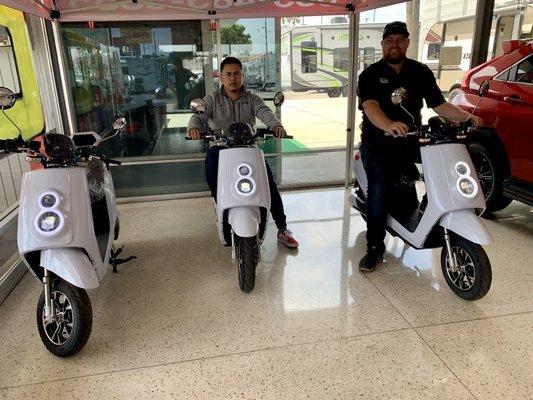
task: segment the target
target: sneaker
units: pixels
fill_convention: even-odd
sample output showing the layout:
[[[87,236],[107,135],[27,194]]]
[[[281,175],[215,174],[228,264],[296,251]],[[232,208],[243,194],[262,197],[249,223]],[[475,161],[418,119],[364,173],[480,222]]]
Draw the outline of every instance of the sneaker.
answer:
[[[294,248],[298,247],[299,243],[298,242],[293,236],[292,232],[290,230],[286,229],[282,231],[278,231],[277,237],[279,242],[290,248]]]
[[[383,256],[384,252],[374,246],[368,248],[367,252],[364,257],[360,260],[359,265],[359,270],[363,272],[371,272],[375,270],[377,264],[383,261]]]

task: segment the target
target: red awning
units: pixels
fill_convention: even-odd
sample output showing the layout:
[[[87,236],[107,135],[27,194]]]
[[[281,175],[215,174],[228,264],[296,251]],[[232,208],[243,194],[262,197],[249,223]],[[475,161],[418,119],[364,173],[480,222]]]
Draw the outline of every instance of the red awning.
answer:
[[[304,0],[300,1],[286,0],[137,0],[55,0],[55,8],[52,0],[0,0],[0,4],[28,13],[50,19],[57,16],[60,22],[77,21],[174,20],[207,19],[273,17],[347,14],[353,8],[356,13],[402,2],[398,0]],[[55,9],[56,13],[51,12]]]

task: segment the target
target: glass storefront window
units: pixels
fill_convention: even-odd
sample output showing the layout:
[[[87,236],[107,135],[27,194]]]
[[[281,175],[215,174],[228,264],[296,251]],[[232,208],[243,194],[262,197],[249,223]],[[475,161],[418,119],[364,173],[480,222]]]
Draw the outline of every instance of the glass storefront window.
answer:
[[[106,144],[107,155],[117,157],[132,157],[163,156],[202,151],[199,146],[160,146],[171,137],[183,136],[190,112],[187,106],[193,98],[205,96],[206,87],[212,86],[210,52],[203,49],[201,21],[175,21],[171,22],[99,24],[91,29],[79,24],[63,24],[62,33],[65,52],[68,62],[70,82],[78,131],[93,130],[100,133],[108,130],[116,116],[125,116],[128,124],[123,134]]]

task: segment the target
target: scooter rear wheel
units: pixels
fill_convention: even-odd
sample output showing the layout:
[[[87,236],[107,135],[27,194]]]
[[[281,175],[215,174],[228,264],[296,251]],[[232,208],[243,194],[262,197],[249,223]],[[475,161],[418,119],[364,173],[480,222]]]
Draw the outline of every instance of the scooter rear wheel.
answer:
[[[255,278],[256,268],[259,258],[259,246],[257,237],[240,237],[235,235],[234,239],[237,252],[238,277],[240,289],[244,292],[247,293],[251,292],[254,288],[255,284]]]
[[[39,334],[44,345],[51,353],[59,357],[68,357],[72,356],[80,351],[88,341],[92,328],[92,310],[90,300],[85,290],[74,286],[59,278],[55,278],[52,283],[51,296],[53,301],[55,310],[58,317],[53,321],[46,323],[45,318],[44,304],[45,302],[44,289],[41,293],[38,303],[36,315]]]
[[[451,247],[458,264],[458,270],[454,271],[449,261],[446,247],[443,247],[441,254],[441,266],[444,277],[451,290],[458,296],[466,300],[476,300],[485,296],[491,287],[492,278],[492,274],[490,262],[484,250],[481,246],[453,233],[450,233]]]

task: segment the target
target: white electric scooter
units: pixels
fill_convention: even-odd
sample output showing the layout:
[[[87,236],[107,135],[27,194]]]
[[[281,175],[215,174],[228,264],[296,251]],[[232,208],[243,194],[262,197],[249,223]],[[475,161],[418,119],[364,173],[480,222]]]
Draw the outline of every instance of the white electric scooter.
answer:
[[[90,300],[85,289],[93,289],[99,287],[110,263],[116,273],[116,265],[133,259],[120,260],[116,258],[122,249],[115,252],[111,246],[119,233],[119,223],[114,188],[108,164],[121,164],[96,153],[98,145],[120,133],[126,126],[126,118],[117,118],[110,133],[102,138],[94,132],[74,133],[72,137],[60,134],[48,133],[44,135],[45,152],[40,152],[41,142],[2,141],[1,146],[5,153],[16,152],[27,152],[27,161],[41,163],[44,168],[24,173],[20,195],[17,242],[21,258],[31,272],[44,286],[37,307],[37,326],[42,341],[47,349],[56,356],[65,357],[74,355],[84,347],[90,335],[92,326],[92,310]],[[3,112],[15,104],[15,96],[8,89],[0,88],[0,107]]]
[[[391,235],[399,237],[416,249],[443,247],[441,255],[441,268],[446,281],[456,295],[469,301],[483,298],[490,289],[492,277],[490,262],[482,246],[492,243],[493,239],[476,212],[484,210],[486,205],[473,164],[464,142],[471,129],[465,124],[455,125],[445,118],[433,117],[418,131],[409,134],[418,136],[428,205],[421,204],[415,198],[416,206],[409,210],[390,211],[387,220],[387,230]],[[367,178],[361,157],[357,152],[353,165],[355,180],[355,185],[350,197],[351,204],[366,219]],[[406,93],[404,88],[399,88],[392,94],[392,101],[410,115],[401,103]]]
[[[219,152],[217,191],[217,200],[215,207],[219,237],[224,246],[232,246],[232,258],[237,263],[239,284],[241,290],[247,293],[252,291],[255,285],[255,277],[256,267],[260,258],[260,245],[264,239],[270,208],[270,190],[263,152],[258,146],[259,142],[273,138],[274,134],[266,129],[260,129],[254,134],[252,128],[247,123],[232,123],[228,132],[214,132],[206,125],[206,133],[203,137],[207,142],[214,141],[216,145],[227,147]],[[207,105],[203,99],[196,99],[191,102],[191,110],[199,114],[204,113]],[[285,100],[282,92],[277,92],[274,98],[274,105],[279,109]],[[283,138],[292,139],[288,135]]]

